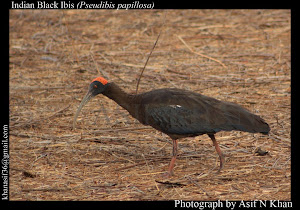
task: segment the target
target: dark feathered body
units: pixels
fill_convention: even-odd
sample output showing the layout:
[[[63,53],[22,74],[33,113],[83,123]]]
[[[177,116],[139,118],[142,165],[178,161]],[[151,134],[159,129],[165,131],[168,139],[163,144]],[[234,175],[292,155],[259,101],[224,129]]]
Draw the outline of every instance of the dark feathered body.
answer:
[[[202,135],[203,134],[213,134],[222,130],[226,131],[235,130],[256,133],[260,133],[267,134],[270,129],[268,125],[263,119],[256,115],[251,113],[244,108],[236,104],[222,101],[190,91],[179,89],[169,88],[163,89],[159,89],[136,95],[131,95],[126,93],[113,83],[111,83],[103,94],[114,100],[124,108],[128,110],[131,115],[145,125],[149,125],[167,134],[173,139],[177,139],[182,137]]]
[[[220,159],[220,171],[224,165],[225,159],[217,142],[214,135],[216,132],[236,130],[254,133],[259,133],[268,134],[270,129],[267,123],[261,118],[238,105],[233,103],[221,101],[201,94],[185,90],[169,88],[156,90],[136,95],[129,94],[125,92],[114,83],[108,83],[103,77],[98,77],[93,80],[89,87],[89,91],[85,96],[79,106],[74,118],[73,127],[75,127],[76,119],[82,108],[91,98],[101,93],[109,98],[113,100],[125,109],[135,118],[145,125],[149,125],[158,130],[170,136],[173,141],[173,153],[169,166],[168,175],[172,175],[176,159],[178,141],[177,139],[207,134],[212,140]]]

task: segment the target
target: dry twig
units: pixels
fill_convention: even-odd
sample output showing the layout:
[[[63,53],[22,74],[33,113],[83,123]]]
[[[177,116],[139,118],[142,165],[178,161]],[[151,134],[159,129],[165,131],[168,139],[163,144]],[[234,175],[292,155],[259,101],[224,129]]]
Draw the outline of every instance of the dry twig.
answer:
[[[227,68],[227,66],[225,64],[218,60],[209,56],[203,54],[195,51],[182,39],[182,36],[181,38],[178,34],[177,36],[178,38],[191,52],[206,58],[214,61],[220,64],[225,68]]]

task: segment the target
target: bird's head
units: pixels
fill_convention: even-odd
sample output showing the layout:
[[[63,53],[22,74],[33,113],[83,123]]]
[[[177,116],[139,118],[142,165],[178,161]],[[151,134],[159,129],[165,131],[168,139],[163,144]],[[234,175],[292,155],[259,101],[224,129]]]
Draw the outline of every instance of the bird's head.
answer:
[[[106,86],[108,82],[107,80],[102,77],[98,77],[94,79],[93,79],[89,86],[89,89],[87,95],[91,95],[91,97],[93,97],[105,91],[105,90],[107,86]]]
[[[94,79],[93,79],[89,86],[88,92],[86,94],[82,100],[78,108],[73,121],[73,129],[75,128],[76,120],[82,108],[87,104],[90,99],[99,94],[104,92],[107,87],[108,81],[102,77],[98,77]]]

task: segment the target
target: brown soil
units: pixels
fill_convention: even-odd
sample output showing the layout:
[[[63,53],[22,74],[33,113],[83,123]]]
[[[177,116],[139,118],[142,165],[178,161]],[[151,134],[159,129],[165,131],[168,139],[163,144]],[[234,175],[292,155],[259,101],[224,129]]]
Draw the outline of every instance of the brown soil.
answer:
[[[290,78],[291,56],[290,25],[291,19],[289,10],[168,10],[160,38],[141,80],[139,92],[166,87],[174,87],[191,90],[222,100],[238,103],[266,120],[272,129],[269,136],[239,132],[220,132],[215,136],[226,156],[226,163],[222,173],[216,174],[219,160],[211,141],[206,135],[179,141],[179,154],[175,168],[175,175],[169,179],[161,179],[161,173],[167,170],[172,151],[171,140],[165,135],[151,128],[140,124],[114,102],[102,96],[97,96],[83,110],[78,119],[76,129],[71,130],[74,114],[92,79],[100,75],[117,83],[128,92],[134,92],[139,74],[161,28],[165,13],[160,10],[11,10],[10,15],[10,73],[10,200],[156,200],[175,199],[198,200],[237,200],[272,199],[287,200],[291,199],[290,130]],[[261,156],[254,152],[259,148],[269,153]]]

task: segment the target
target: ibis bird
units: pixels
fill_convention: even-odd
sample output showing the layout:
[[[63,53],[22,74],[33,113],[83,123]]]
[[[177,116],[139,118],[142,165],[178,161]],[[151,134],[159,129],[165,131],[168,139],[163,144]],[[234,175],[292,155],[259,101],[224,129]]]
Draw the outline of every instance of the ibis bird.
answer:
[[[220,160],[219,172],[223,167],[225,162],[225,158],[215,138],[215,134],[220,131],[229,131],[234,130],[255,133],[269,134],[270,129],[269,125],[260,117],[250,112],[244,108],[234,103],[222,101],[197,93],[181,89],[171,88],[158,89],[139,94],[130,94],[121,89],[116,83],[108,81],[102,77],[97,77],[90,83],[88,91],[82,100],[75,115],[73,123],[73,128],[75,128],[76,120],[81,110],[87,103],[90,99],[99,94],[102,94],[111,99],[128,111],[130,115],[138,120],[142,124],[151,126],[156,129],[168,135],[173,140],[173,147],[172,156],[167,173],[167,177],[173,175],[173,169],[175,164],[177,153],[178,139],[206,134],[209,136],[212,141]]]

